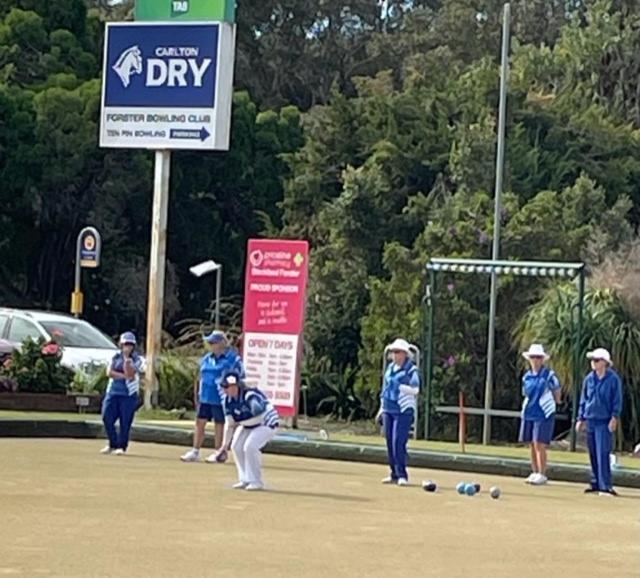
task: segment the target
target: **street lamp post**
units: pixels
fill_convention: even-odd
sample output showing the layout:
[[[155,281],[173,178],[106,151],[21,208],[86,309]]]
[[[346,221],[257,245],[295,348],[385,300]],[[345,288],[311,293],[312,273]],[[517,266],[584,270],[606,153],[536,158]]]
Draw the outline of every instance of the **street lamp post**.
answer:
[[[220,329],[220,311],[221,289],[222,265],[212,260],[209,260],[191,267],[190,272],[195,276],[199,278],[214,271],[216,272],[215,301],[215,329]]]

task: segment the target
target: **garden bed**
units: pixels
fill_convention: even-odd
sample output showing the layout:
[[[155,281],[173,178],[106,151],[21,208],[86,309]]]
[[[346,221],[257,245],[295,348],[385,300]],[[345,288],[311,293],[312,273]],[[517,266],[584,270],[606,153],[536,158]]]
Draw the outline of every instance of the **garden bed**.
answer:
[[[36,393],[10,393],[0,393],[0,409],[6,410],[71,412],[80,411],[90,413],[99,413],[101,408],[101,400],[99,394],[78,394],[74,393],[64,394]]]

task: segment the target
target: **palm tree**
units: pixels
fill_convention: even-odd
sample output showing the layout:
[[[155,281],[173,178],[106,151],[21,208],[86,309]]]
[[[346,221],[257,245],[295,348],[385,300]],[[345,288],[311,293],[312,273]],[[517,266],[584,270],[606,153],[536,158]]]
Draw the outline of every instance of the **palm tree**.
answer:
[[[623,380],[624,394],[624,406],[620,441],[631,443],[640,438],[640,320],[628,308],[616,289],[610,288],[599,289],[591,288],[586,291],[581,340],[579,347],[579,362],[582,375],[588,371],[586,352],[598,346],[603,346],[611,351],[615,368]],[[514,336],[521,350],[535,342],[544,344],[552,357],[554,369],[558,375],[565,391],[570,395],[573,390],[573,357],[576,338],[578,290],[574,284],[562,284],[550,288],[539,301],[529,308],[515,329]]]

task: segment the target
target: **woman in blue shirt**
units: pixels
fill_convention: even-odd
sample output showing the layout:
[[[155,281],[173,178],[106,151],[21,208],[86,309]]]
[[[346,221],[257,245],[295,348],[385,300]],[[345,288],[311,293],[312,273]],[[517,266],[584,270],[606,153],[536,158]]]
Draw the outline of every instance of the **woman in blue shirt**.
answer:
[[[200,377],[197,387],[197,415],[194,435],[193,448],[181,456],[181,460],[187,462],[195,462],[200,460],[200,450],[204,441],[206,424],[210,421],[214,421],[214,443],[216,451],[204,460],[209,463],[216,463],[222,461],[216,452],[221,446],[223,437],[225,419],[224,417],[221,385],[224,375],[232,371],[244,377],[244,367],[239,354],[229,346],[227,337],[223,331],[215,330],[210,334],[203,337],[210,351],[202,358],[200,365]]]
[[[555,373],[544,365],[549,358],[541,344],[532,344],[528,350],[522,354],[529,361],[530,369],[523,377],[522,382],[524,400],[522,411],[522,420],[519,441],[531,444],[531,458],[532,472],[525,481],[534,485],[544,485],[548,480],[546,475],[547,463],[547,449],[553,436],[555,421],[556,403],[560,403],[561,393],[560,384]]]
[[[385,371],[381,395],[381,405],[376,420],[382,419],[387,445],[390,474],[381,481],[385,484],[396,484],[402,486],[408,485],[407,462],[407,447],[411,426],[415,418],[417,410],[417,397],[419,393],[420,383],[418,369],[410,357],[409,343],[403,339],[396,339],[388,348],[392,354],[392,358]]]
[[[129,442],[130,432],[134,417],[139,401],[140,375],[143,370],[143,359],[135,352],[136,342],[136,336],[129,331],[121,335],[119,342],[122,351],[115,355],[107,371],[110,379],[103,405],[102,412],[103,423],[110,443],[100,451],[100,453],[121,455],[125,453]],[[116,422],[119,422],[119,432],[116,428]]]
[[[575,430],[580,431],[586,426],[587,432],[587,441],[592,471],[590,487],[586,489],[584,493],[598,493],[602,496],[617,496],[617,492],[613,489],[610,462],[610,455],[612,448],[612,434],[616,431],[622,409],[622,388],[621,381],[616,372],[611,369],[612,363],[610,352],[603,348],[597,348],[586,355],[591,361],[592,370],[585,378],[580,399],[578,419]]]

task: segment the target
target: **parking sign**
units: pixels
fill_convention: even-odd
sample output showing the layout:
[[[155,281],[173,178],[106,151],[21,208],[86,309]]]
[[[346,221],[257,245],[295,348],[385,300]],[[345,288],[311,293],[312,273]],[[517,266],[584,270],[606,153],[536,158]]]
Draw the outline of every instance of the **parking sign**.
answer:
[[[198,24],[109,23],[106,32],[100,143],[101,147],[168,149],[227,150],[229,143],[234,57],[234,24],[218,22]]]

